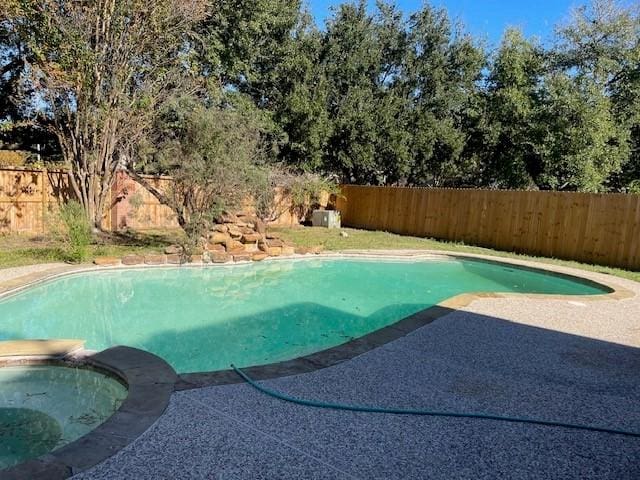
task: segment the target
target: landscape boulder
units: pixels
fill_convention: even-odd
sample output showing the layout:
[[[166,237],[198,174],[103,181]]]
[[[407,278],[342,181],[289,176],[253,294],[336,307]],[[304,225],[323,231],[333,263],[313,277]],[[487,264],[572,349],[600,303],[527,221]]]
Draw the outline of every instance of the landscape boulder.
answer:
[[[144,263],[147,265],[161,265],[166,263],[166,257],[165,255],[153,254],[149,254],[144,256]]]
[[[120,263],[120,258],[114,257],[98,257],[94,259],[94,264],[98,266],[112,266],[119,265]]]
[[[230,262],[232,258],[230,254],[221,252],[210,252],[210,258],[212,263],[225,263]]]
[[[230,235],[227,233],[225,233],[214,231],[209,235],[209,243],[218,244],[222,244],[227,242],[227,241],[231,239]]]
[[[128,254],[130,255],[125,255],[122,259],[122,264],[125,265],[129,266],[143,264],[144,262],[144,258],[142,255],[132,254]]]

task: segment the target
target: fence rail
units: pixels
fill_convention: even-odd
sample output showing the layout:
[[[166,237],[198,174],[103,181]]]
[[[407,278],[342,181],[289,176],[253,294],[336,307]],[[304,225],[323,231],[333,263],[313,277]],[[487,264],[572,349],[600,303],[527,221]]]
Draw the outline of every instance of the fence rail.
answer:
[[[428,237],[529,254],[560,258],[632,269],[640,269],[640,195],[572,193],[566,192],[512,191],[354,186],[348,184],[342,188],[343,197],[337,206],[342,210],[343,225],[359,228],[388,231],[401,234]]]

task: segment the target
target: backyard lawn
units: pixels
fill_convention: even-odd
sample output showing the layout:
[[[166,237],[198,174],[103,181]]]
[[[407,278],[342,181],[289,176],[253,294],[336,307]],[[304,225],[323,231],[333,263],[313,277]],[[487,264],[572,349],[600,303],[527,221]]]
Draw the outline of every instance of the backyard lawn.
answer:
[[[301,246],[323,245],[326,250],[331,251],[358,249],[423,249],[482,254],[508,258],[516,258],[571,267],[619,276],[624,278],[640,281],[640,272],[587,264],[578,262],[530,256],[455,243],[400,235],[377,231],[369,231],[345,228],[337,230],[333,229],[306,227],[287,228],[278,227],[271,229],[280,233],[283,238]],[[38,236],[0,235],[0,269],[39,263],[64,262],[68,259],[64,243],[59,240]],[[181,232],[173,230],[166,231],[155,230],[151,231],[104,235],[90,247],[90,258],[101,256],[121,256],[131,253],[151,253],[162,252],[166,246],[173,244],[179,239]]]
[[[304,227],[306,228],[276,228],[272,229],[281,233],[284,239],[290,240],[297,245],[304,246],[323,245],[326,250],[334,251],[356,249],[423,249],[452,251],[456,252],[489,255],[508,258],[514,258],[566,266],[618,276],[640,282],[640,272],[587,264],[578,262],[515,254],[508,252],[431,239],[397,235],[388,232],[347,229],[333,230],[322,228]],[[341,232],[347,233],[344,237]]]
[[[65,262],[70,258],[65,244],[62,240],[45,236],[12,235],[0,236],[0,268],[14,267],[40,263]],[[181,235],[180,231],[171,230],[167,231],[158,231],[132,232],[120,234],[105,234],[89,246],[89,255],[91,259],[100,256],[121,256],[131,253],[154,253],[163,251],[165,247],[174,243]]]

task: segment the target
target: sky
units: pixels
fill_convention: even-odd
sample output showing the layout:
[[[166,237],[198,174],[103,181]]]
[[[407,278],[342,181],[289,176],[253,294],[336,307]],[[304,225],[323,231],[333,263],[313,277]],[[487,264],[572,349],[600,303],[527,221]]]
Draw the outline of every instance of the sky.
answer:
[[[571,8],[586,2],[579,0],[431,0],[432,5],[446,8],[452,18],[460,19],[471,33],[488,41],[489,45],[495,46],[500,40],[502,33],[507,26],[520,26],[527,36],[538,36],[543,43],[550,40],[555,25],[569,18]],[[340,0],[307,0],[311,11],[320,25],[331,15],[330,7],[344,2]],[[405,12],[409,13],[420,9],[423,4],[423,0],[396,0],[396,4]],[[370,0],[371,5],[375,5],[375,0]]]

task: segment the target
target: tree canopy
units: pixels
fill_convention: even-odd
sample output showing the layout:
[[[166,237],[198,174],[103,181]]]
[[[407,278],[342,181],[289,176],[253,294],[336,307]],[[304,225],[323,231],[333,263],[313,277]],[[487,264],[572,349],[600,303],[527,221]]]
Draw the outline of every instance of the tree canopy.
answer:
[[[367,184],[602,191],[640,191],[640,15],[637,4],[630,6],[615,0],[594,0],[575,9],[568,21],[558,26],[552,40],[542,42],[514,28],[507,29],[500,44],[493,50],[471,35],[443,9],[427,3],[415,13],[405,14],[390,2],[380,1],[372,12],[363,0],[342,3],[323,27],[316,25],[300,0],[223,1],[133,0],[55,0],[6,0],[0,8],[0,141],[7,145],[24,133],[25,125],[53,133],[73,176],[77,193],[97,225],[102,196],[118,164],[127,163],[131,169],[166,169],[168,153],[196,159],[207,174],[237,163],[239,172],[252,163],[331,177],[337,181]],[[201,127],[217,134],[218,144],[193,133]],[[170,109],[182,101],[183,113]]]

